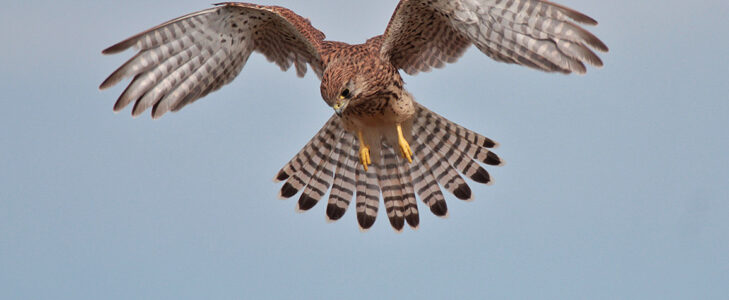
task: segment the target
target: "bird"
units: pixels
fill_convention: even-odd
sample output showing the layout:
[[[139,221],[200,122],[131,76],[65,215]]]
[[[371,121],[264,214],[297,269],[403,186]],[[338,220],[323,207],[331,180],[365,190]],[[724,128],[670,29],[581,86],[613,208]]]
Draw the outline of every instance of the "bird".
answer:
[[[501,166],[505,161],[492,151],[498,144],[493,140],[461,126],[430,110],[415,100],[413,95],[405,89],[401,72],[414,75],[456,62],[471,45],[496,61],[520,65],[547,72],[585,74],[587,65],[602,67],[604,63],[594,51],[607,52],[609,47],[582,25],[598,25],[594,19],[573,9],[545,0],[400,0],[384,32],[357,45],[330,40],[307,19],[284,7],[235,2],[218,3],[209,8],[176,18],[135,35],[103,50],[102,54],[115,54],[134,47],[138,52],[115,71],[99,87],[104,90],[127,78],[133,78],[114,104],[114,111],[120,111],[133,102],[132,115],[137,117],[150,107],[154,120],[170,111],[174,112],[231,82],[241,71],[252,53],[258,52],[287,72],[293,65],[298,76],[302,78],[310,67],[321,81],[320,89],[322,100],[335,111],[322,128],[277,174],[274,180],[282,183],[279,193],[280,198],[290,198],[300,194],[296,207],[297,211],[308,211],[327,195],[326,219],[332,222],[341,219],[354,199],[358,227],[365,232],[375,224],[381,198],[391,227],[400,233],[406,224],[416,230],[420,225],[417,198],[436,216],[448,217],[448,210],[442,188],[462,200],[473,200],[472,192],[464,176],[477,183],[492,184],[492,178],[484,166]]]

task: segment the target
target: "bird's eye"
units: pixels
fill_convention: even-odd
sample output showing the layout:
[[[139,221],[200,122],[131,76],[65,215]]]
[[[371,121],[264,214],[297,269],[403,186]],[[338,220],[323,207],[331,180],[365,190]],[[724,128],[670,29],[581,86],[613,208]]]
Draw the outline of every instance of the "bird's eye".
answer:
[[[351,96],[349,89],[345,89],[341,92],[340,97],[343,98],[350,98]]]

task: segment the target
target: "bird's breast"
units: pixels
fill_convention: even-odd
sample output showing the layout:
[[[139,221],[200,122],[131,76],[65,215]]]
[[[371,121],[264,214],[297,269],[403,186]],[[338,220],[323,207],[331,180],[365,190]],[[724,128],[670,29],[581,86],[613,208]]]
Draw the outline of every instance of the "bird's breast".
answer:
[[[384,92],[376,97],[364,100],[350,107],[342,116],[345,124],[349,124],[355,128],[362,129],[377,127],[393,127],[400,123],[411,120],[414,114],[414,105],[413,100],[410,94],[403,90],[398,92]]]

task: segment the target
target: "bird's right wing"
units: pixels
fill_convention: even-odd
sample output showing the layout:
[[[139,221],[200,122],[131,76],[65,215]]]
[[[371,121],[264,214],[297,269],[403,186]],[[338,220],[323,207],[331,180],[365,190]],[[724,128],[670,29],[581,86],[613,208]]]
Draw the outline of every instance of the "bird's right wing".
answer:
[[[113,110],[118,111],[134,101],[132,115],[137,116],[152,106],[152,118],[158,118],[170,110],[175,111],[232,81],[240,72],[253,51],[260,52],[285,71],[295,64],[297,75],[303,76],[309,64],[319,77],[323,71],[319,43],[325,38],[324,34],[312,26],[308,20],[283,7],[257,5],[242,3],[221,3],[215,7],[183,16],[167,22],[131,37],[104,50],[103,54],[114,54],[134,46],[139,52],[114,72],[100,85],[100,89],[109,88],[128,76],[134,78],[116,102]]]

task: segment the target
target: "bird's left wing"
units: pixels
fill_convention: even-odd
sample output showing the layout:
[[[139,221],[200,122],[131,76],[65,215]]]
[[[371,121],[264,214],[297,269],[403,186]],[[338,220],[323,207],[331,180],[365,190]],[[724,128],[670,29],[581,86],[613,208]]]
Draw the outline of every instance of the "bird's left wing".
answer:
[[[131,37],[104,50],[103,54],[114,54],[134,46],[139,52],[114,72],[100,85],[100,89],[108,88],[128,77],[135,77],[116,102],[113,110],[118,111],[135,101],[132,113],[135,117],[151,106],[153,118],[157,118],[170,110],[175,111],[232,81],[240,72],[253,51],[260,52],[285,71],[295,64],[298,76],[303,76],[309,64],[319,77],[323,71],[319,43],[325,38],[324,34],[312,26],[308,20],[283,7],[265,6],[243,3],[222,3],[212,8],[179,17]]]
[[[596,21],[581,13],[566,7],[543,0],[401,0],[397,7],[381,40],[381,54],[399,68],[412,75],[436,67],[441,67],[447,62],[455,62],[471,44],[495,60],[510,63],[515,63],[549,72],[575,73],[586,73],[585,62],[595,66],[602,66],[602,61],[590,48],[607,52],[607,46],[595,36],[574,22],[596,26]]]

